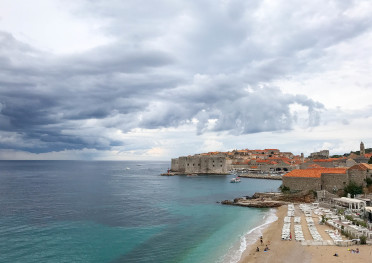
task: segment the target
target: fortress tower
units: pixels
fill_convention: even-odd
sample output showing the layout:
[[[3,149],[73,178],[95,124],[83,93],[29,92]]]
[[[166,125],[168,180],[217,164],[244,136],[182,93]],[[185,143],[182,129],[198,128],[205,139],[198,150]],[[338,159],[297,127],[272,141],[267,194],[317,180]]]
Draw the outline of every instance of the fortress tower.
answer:
[[[360,144],[360,155],[363,155],[364,157],[365,153],[365,149],[364,144],[362,141]]]

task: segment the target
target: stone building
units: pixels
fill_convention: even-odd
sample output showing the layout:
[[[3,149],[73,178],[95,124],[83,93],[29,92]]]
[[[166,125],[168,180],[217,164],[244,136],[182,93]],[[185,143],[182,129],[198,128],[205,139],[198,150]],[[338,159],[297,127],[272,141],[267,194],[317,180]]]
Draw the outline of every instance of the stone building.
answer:
[[[312,190],[317,191],[322,190],[326,190],[331,192],[335,190],[342,189],[346,185],[348,180],[346,168],[313,168],[309,169],[297,169],[283,175],[283,186],[289,187],[292,191]]]
[[[364,144],[362,141],[360,144],[360,155],[363,155],[364,157],[365,153],[365,149]]]
[[[329,158],[329,150],[322,150],[322,151],[311,153],[309,158],[314,159],[325,159]]]
[[[283,186],[289,187],[290,189],[295,191],[308,190],[313,190],[317,191],[322,190],[326,190],[330,192],[334,192],[344,188],[348,184],[352,181],[361,186],[366,186],[366,178],[372,178],[372,166],[368,164],[362,163],[364,164],[357,164],[349,168],[315,168],[300,170],[294,170],[284,175],[283,176]]]
[[[328,168],[347,167],[351,167],[347,165],[347,158],[345,157],[339,157],[341,158],[337,158],[317,159],[309,159],[304,162],[300,165],[300,169],[306,169],[313,166],[314,165],[316,165],[320,167]],[[350,161],[348,164],[350,165]],[[355,161],[354,164],[356,163]]]

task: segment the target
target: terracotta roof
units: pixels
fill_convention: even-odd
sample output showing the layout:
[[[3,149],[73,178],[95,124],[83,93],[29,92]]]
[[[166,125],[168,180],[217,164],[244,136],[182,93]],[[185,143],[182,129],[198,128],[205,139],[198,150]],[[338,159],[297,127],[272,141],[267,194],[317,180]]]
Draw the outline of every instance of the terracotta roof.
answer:
[[[371,158],[372,157],[372,153],[366,153],[364,156],[368,158]]]
[[[350,170],[354,170],[365,171],[371,169],[372,169],[372,165],[364,163],[359,163],[361,164],[357,164],[349,168]]]
[[[310,169],[305,169],[303,170],[299,169],[293,170],[290,172],[282,176],[285,177],[300,177],[305,178],[303,177],[310,178],[320,178],[322,174],[345,174],[347,169],[348,168],[314,168]]]
[[[252,166],[249,168],[256,169],[259,167],[257,166]]]

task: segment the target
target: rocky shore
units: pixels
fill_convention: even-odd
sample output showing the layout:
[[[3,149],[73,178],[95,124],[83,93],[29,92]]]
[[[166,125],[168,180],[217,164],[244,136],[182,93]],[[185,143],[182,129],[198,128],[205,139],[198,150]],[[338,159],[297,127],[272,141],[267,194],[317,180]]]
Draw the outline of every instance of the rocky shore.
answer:
[[[294,194],[272,193],[256,193],[252,196],[240,197],[233,200],[225,200],[221,202],[221,204],[247,207],[264,208],[268,208],[279,207],[283,205],[287,205],[289,203],[298,202],[309,203],[314,201],[314,196],[312,192],[307,191]]]
[[[231,205],[247,207],[262,208],[267,208],[280,207],[280,206],[288,204],[288,203],[283,201],[263,200],[249,200],[241,198],[236,198],[238,199],[234,199],[234,201],[229,200],[225,200],[220,203],[226,205]]]

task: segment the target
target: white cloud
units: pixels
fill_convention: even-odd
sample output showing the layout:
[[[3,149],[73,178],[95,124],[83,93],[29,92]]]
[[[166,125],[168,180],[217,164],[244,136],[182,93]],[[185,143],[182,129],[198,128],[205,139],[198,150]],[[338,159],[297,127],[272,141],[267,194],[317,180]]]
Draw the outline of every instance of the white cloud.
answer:
[[[101,19],[78,16],[74,12],[78,7],[78,1],[38,0],[31,1],[13,0],[2,0],[0,3],[0,30],[12,32],[12,34],[20,40],[37,47],[40,49],[58,54],[80,52],[102,45],[107,44],[114,40],[103,33],[103,28],[107,25],[108,21]]]

